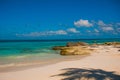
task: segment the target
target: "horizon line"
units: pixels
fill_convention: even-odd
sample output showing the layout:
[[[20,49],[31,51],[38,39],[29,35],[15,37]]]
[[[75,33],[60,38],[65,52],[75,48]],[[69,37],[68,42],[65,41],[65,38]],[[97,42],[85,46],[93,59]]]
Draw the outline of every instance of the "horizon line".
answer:
[[[19,42],[26,41],[28,42],[31,41],[29,42],[34,41],[32,42],[37,41],[69,41],[82,40],[101,40],[108,39],[106,40],[111,39],[120,39],[120,38],[89,38],[91,39],[85,38],[81,38],[83,39],[20,39],[22,40],[14,39],[9,39],[11,40],[5,39],[1,39],[0,42]]]

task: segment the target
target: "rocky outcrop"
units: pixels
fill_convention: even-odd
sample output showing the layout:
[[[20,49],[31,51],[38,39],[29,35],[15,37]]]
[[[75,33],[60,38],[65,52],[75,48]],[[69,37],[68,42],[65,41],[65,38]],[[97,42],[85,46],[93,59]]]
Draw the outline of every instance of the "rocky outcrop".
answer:
[[[105,42],[104,45],[115,45],[113,46],[117,45],[120,45],[120,42]]]
[[[54,50],[61,50],[65,48],[65,46],[55,46],[51,49]]]
[[[71,47],[71,49],[69,48],[64,48],[66,49],[62,49],[60,52],[61,55],[70,55],[71,54],[72,55],[74,51]]]
[[[108,42],[101,44],[93,44],[89,45],[88,43],[82,42],[68,42],[66,46],[56,46],[51,49],[56,50],[60,50],[60,54],[63,55],[84,55],[92,53],[94,51],[96,51],[92,49],[99,47],[100,46],[105,46],[103,45],[108,46],[110,46],[111,45],[115,47],[120,48],[120,42]]]
[[[120,48],[120,42],[106,42],[102,45],[110,46],[114,46],[116,48]]]
[[[68,47],[77,46],[87,46],[88,44],[84,42],[68,42],[66,46]]]
[[[90,49],[79,47],[72,47],[70,48],[62,49],[60,52],[61,55],[84,55],[89,54],[93,51]]]
[[[60,50],[60,54],[63,55],[80,55],[91,54],[89,53],[93,50],[88,49],[88,44],[84,42],[69,42],[65,45],[67,46],[56,46],[51,49],[56,50]]]

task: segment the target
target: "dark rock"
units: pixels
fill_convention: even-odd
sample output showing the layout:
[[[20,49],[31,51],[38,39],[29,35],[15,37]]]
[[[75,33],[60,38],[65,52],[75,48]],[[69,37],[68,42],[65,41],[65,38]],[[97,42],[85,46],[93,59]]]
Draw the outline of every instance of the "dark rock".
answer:
[[[64,46],[55,46],[51,49],[54,50],[60,50],[66,47]]]
[[[62,55],[69,55],[73,53],[71,52],[70,52],[67,50],[61,50],[60,53]]]
[[[104,45],[115,45],[113,46],[117,45],[120,45],[120,42],[105,42]]]
[[[87,46],[88,44],[84,42],[68,42],[66,46],[68,47],[77,46]]]

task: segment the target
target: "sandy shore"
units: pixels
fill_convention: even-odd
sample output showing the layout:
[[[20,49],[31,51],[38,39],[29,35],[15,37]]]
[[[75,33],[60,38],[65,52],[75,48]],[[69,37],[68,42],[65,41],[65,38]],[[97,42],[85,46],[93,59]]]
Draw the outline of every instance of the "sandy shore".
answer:
[[[112,46],[99,46],[98,48],[94,48],[95,50],[96,51],[89,56],[81,59],[80,60],[68,61],[61,62],[54,64],[41,67],[27,69],[19,71],[7,72],[1,72],[0,75],[0,80],[120,80],[120,51],[118,51],[120,48],[115,48]]]

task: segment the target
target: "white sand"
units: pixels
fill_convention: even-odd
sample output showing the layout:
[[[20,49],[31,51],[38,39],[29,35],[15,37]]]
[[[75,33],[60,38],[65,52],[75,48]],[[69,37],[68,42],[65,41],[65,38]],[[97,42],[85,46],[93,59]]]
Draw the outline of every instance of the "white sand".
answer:
[[[62,62],[55,64],[42,67],[28,69],[19,71],[9,72],[1,72],[0,75],[0,80],[60,80],[65,77],[61,76],[54,76],[52,75],[55,75],[65,72],[61,69],[70,68],[77,68],[86,69],[90,68],[97,69],[101,69],[107,71],[115,71],[116,74],[120,74],[120,51],[118,51],[118,48],[114,48],[110,46],[110,47],[101,46],[98,48],[96,48],[97,51],[89,56],[79,60],[72,61],[68,61]],[[50,77],[52,76],[53,76],[54,77]],[[74,78],[73,80],[75,80]],[[78,80],[77,78],[76,80]]]

